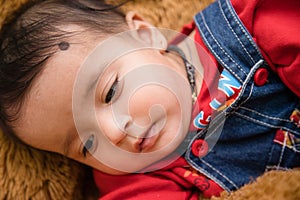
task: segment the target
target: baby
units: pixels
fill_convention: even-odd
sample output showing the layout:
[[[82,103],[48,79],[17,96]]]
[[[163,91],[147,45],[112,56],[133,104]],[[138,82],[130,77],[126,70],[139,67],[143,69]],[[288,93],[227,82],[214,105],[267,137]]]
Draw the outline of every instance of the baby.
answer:
[[[48,0],[35,2],[22,10],[17,18],[5,26],[1,34],[0,73],[0,94],[1,128],[8,134],[27,144],[40,149],[56,152],[93,167],[95,182],[99,189],[101,199],[197,199],[200,191],[206,198],[225,190],[230,191],[235,190],[269,170],[294,168],[300,165],[299,148],[299,108],[300,84],[298,80],[300,66],[299,13],[300,3],[295,0],[286,5],[280,1],[263,1],[219,0],[194,17],[194,21],[182,30],[191,37],[178,36],[168,43],[162,33],[173,34],[171,30],[160,30],[142,19],[137,13],[131,12],[124,15],[115,8],[100,1],[86,0]]]

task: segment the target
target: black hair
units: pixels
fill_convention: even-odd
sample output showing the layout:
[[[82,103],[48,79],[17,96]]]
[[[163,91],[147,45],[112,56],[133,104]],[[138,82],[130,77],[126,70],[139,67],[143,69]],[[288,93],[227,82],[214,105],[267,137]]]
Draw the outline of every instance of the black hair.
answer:
[[[28,4],[17,13],[15,19],[5,25],[0,34],[0,128],[7,132],[12,132],[11,122],[17,120],[20,114],[20,110],[32,83],[42,70],[48,59],[59,50],[67,50],[69,47],[68,39],[76,33],[63,30],[63,27],[70,24],[80,26],[85,30],[104,35],[120,32],[125,23],[125,18],[123,13],[118,10],[118,6],[109,5],[100,0],[36,0]]]

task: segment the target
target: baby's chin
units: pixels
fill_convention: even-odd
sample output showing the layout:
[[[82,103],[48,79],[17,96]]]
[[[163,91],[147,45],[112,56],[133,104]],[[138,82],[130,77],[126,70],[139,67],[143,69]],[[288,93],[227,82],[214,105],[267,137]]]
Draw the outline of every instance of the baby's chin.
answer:
[[[112,168],[108,166],[104,166],[103,168],[103,166],[99,167],[95,166],[90,166],[92,167],[96,170],[102,173],[108,174],[111,175],[123,175],[130,174],[130,172],[127,172]]]
[[[117,154],[111,155],[110,159],[113,160],[107,160],[107,162],[98,160],[93,167],[98,170],[104,173],[112,175],[124,175],[132,173],[144,173],[159,170],[165,167],[170,164],[174,161],[177,160],[180,155],[180,153],[176,151],[179,145],[182,141],[178,139],[174,141],[171,136],[172,146],[164,143],[165,139],[171,139],[169,138],[163,138],[164,140],[158,140],[161,142],[156,142],[153,146],[150,144],[148,145],[149,149],[145,148],[145,152],[133,152],[129,150],[124,150],[123,148],[122,154]],[[108,163],[113,163],[113,165],[109,165]]]
[[[127,171],[121,170],[124,168],[121,166],[116,169],[112,167],[101,164],[100,166],[91,166],[95,169],[103,173],[111,175],[124,175],[134,173],[144,173],[153,171],[158,170],[165,167],[166,166],[166,162],[160,162],[165,159],[153,159],[151,164],[148,164],[140,162],[137,164],[138,161],[127,161],[129,162],[136,163],[132,165],[132,167],[127,168]]]

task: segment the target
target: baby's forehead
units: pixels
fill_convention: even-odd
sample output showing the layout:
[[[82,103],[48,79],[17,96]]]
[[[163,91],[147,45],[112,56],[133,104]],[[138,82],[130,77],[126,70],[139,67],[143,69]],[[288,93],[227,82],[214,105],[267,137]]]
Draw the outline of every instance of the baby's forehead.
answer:
[[[105,67],[124,55],[125,55],[134,51],[138,51],[144,49],[155,48],[151,46],[148,46],[142,41],[135,36],[135,31],[127,31],[113,35],[106,36],[106,37],[99,41],[95,48],[86,56],[85,60],[81,66],[80,71],[84,74],[90,73],[89,74],[98,76]]]

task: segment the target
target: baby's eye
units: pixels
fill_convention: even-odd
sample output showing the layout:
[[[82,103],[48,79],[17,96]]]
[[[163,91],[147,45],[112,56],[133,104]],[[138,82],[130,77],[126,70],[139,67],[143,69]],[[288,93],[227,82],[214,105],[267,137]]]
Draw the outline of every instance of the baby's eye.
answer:
[[[114,83],[112,85],[107,94],[105,98],[105,103],[109,103],[112,99],[114,96],[115,95],[118,83],[118,82],[117,78]]]
[[[85,158],[87,153],[87,152],[91,150],[94,144],[94,137],[95,139],[94,135],[91,135],[85,143],[83,148],[82,152],[84,156]]]

